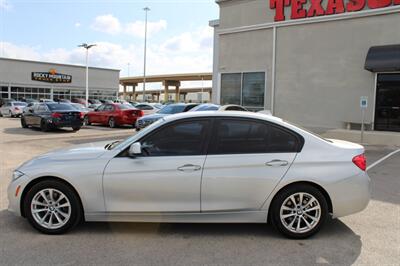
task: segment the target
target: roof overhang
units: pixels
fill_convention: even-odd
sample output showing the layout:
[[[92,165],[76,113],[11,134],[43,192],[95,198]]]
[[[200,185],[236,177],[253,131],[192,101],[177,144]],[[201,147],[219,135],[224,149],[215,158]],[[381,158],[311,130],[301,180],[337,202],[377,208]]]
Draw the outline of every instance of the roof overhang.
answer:
[[[400,44],[396,45],[375,46],[370,48],[367,55],[365,65],[365,69],[372,72],[385,72],[400,71]]]

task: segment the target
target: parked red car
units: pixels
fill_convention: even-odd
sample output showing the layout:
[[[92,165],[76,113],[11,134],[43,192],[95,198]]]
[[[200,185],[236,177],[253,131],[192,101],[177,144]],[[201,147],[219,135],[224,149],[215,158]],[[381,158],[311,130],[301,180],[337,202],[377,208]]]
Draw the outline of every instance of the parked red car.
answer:
[[[135,122],[139,117],[143,116],[143,111],[136,109],[130,105],[115,103],[110,104],[104,104],[100,106],[94,111],[89,112],[85,115],[84,120],[84,125],[97,124],[107,125],[111,128],[122,125],[130,125],[135,126]]]

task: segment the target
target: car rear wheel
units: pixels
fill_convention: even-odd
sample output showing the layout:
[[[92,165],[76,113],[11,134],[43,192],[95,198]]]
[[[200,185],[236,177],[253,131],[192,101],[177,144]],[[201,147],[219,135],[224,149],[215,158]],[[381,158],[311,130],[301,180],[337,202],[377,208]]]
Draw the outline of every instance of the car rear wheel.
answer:
[[[59,181],[53,180],[45,180],[33,186],[26,195],[24,202],[25,215],[32,226],[39,231],[46,234],[61,234],[66,232],[76,226],[81,221],[83,217],[79,199],[75,192],[67,185]]]
[[[109,127],[111,128],[115,128],[116,126],[115,119],[112,117],[111,117],[108,122]]]
[[[79,126],[77,127],[72,127],[73,131],[78,131],[82,128]]]
[[[43,132],[45,132],[49,131],[49,127],[47,123],[42,119],[41,121],[40,128]]]
[[[21,124],[22,128],[27,128],[28,126],[26,122],[25,118],[21,117]]]
[[[9,116],[12,118],[14,118],[14,116],[11,111],[10,109],[9,114]]]
[[[307,185],[294,185],[280,192],[272,202],[270,217],[273,224],[281,233],[287,237],[297,239],[303,239],[311,236],[318,232],[326,221],[328,216],[328,204],[323,194],[315,187]]]
[[[91,125],[90,121],[88,116],[86,115],[84,118],[84,125],[88,125],[87,126]]]

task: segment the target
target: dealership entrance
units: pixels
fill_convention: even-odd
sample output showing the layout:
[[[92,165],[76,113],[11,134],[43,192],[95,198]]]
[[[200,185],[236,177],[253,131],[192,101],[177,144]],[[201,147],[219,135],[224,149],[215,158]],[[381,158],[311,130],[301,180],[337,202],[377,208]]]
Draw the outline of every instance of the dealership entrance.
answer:
[[[389,74],[378,74],[377,80],[376,97],[375,125],[375,130],[388,131],[395,131],[400,132],[400,73],[393,73]]]

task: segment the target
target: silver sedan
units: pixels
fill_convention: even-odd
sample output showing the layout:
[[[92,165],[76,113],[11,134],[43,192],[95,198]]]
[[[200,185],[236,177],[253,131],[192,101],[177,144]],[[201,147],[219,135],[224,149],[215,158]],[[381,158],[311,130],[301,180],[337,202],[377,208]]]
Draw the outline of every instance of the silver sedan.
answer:
[[[43,233],[52,234],[64,233],[83,221],[181,222],[218,223],[271,223],[284,235],[291,238],[306,238],[318,232],[329,217],[337,218],[361,211],[366,207],[370,199],[369,178],[367,174],[363,146],[345,141],[323,139],[309,132],[273,116],[246,112],[216,112],[189,112],[162,118],[139,133],[121,142],[89,144],[55,151],[34,158],[16,169],[8,189],[9,210],[20,216],[26,217],[33,227]]]

